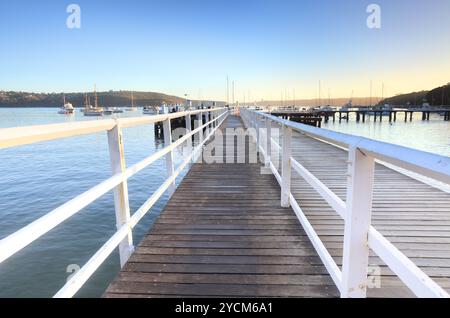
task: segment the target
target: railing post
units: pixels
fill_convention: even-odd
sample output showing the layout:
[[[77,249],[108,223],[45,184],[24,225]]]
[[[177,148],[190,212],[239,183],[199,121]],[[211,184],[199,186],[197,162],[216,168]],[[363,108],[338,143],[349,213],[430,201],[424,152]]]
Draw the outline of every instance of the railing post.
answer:
[[[186,117],[185,118],[186,134],[188,134],[192,131],[191,116],[192,115],[188,114],[184,116]],[[192,136],[186,140],[186,154],[184,155],[188,156],[192,154]]]
[[[202,124],[204,124],[208,122],[208,112],[204,112],[203,115],[204,113],[204,119],[202,116]],[[207,124],[204,129],[203,135],[203,139],[205,139],[208,134],[208,131],[209,129]]]
[[[266,168],[270,168],[271,154],[271,128],[272,124],[270,119],[268,118],[267,117],[265,121],[266,135],[265,154],[265,166]]]
[[[369,257],[368,233],[371,222],[372,198],[374,175],[374,159],[362,152],[359,148],[352,146],[349,150],[347,196],[346,203],[347,209],[345,217],[342,275],[342,288],[341,297],[366,297],[368,265]]]
[[[196,115],[197,119],[195,122],[195,130],[203,125],[203,112],[202,114],[201,112]],[[202,144],[203,140],[203,129],[200,129],[198,133],[197,133],[198,145]],[[198,157],[197,152],[195,155],[195,161],[196,161]],[[201,147],[200,150],[200,155],[202,154],[201,151]]]
[[[198,113],[200,114],[197,114],[198,127],[201,127],[203,124],[203,113]],[[202,128],[199,132],[198,136],[200,145],[203,141],[203,139],[204,135],[203,137],[204,132]]]
[[[292,128],[291,128],[283,124],[282,131],[283,129],[282,144],[282,174],[281,197],[281,207],[289,207],[290,205],[289,199],[291,184],[291,155],[292,151],[291,146],[292,132]]]
[[[122,134],[120,126],[117,123],[112,129],[107,132],[111,168],[113,174],[123,174],[126,169]],[[116,226],[119,230],[123,225],[128,223],[130,219],[130,213],[128,193],[127,180],[124,178],[122,182],[113,190],[116,220]],[[129,227],[128,235],[119,245],[120,265],[123,267],[134,250],[132,233],[132,229]]]
[[[163,124],[164,136],[164,143],[165,147],[169,147],[172,143],[171,122],[169,117],[168,119],[164,120]],[[171,150],[165,155],[166,161],[166,165],[168,178],[173,177],[174,173],[173,150]],[[169,197],[174,193],[176,187],[175,183],[175,179],[168,189]]]
[[[255,110],[253,113],[253,126],[255,131],[253,132],[255,132],[255,136],[254,136],[256,144],[258,144],[258,140],[257,125],[257,116]]]
[[[259,125],[258,119],[259,121],[258,116],[255,112],[255,120],[256,138],[256,150],[258,154],[260,152],[259,149],[259,148],[261,140],[260,141],[261,135],[260,137],[260,132]]]
[[[205,114],[205,123],[208,123],[210,120],[210,111],[207,111]],[[206,131],[205,136],[208,136],[211,130],[210,124],[209,123],[206,127]]]

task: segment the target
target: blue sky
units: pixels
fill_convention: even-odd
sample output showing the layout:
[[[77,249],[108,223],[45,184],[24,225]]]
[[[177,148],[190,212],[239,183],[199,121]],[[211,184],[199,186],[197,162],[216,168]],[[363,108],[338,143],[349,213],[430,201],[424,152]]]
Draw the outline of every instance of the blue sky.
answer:
[[[295,88],[296,98],[316,98],[318,89],[318,80],[322,82],[322,94],[332,93],[332,97],[346,97],[354,90],[355,96],[369,95],[369,81],[373,80],[374,94],[381,95],[381,81],[385,83],[387,95],[429,88],[450,82],[450,0],[384,0],[380,1],[340,0],[290,1],[260,0],[224,1],[220,0],[110,1],[97,0],[11,1],[0,0],[0,90],[18,90],[51,92],[91,90],[95,82],[99,90],[124,89],[159,91],[182,96],[187,93],[193,98],[226,99],[226,75],[236,82],[236,99],[278,99],[288,90],[291,99]],[[366,8],[369,3],[380,4],[382,23],[381,29],[368,29]],[[71,2],[81,6],[81,29],[68,29],[66,8]]]

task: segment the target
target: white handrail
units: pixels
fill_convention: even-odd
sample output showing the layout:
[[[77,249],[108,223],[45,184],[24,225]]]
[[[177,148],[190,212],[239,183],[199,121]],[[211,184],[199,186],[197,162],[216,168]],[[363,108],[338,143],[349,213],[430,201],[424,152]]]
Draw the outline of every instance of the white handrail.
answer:
[[[292,122],[264,113],[241,108],[240,112],[246,126],[255,128],[259,127],[259,119],[269,120],[307,135],[313,138],[341,147],[349,148],[349,182],[347,188],[347,203],[343,201],[310,172],[291,156],[287,158],[283,157],[284,164],[289,160],[289,165],[309,183],[345,221],[343,271],[341,272],[307,219],[293,195],[289,193],[289,201],[312,243],[343,297],[365,297],[368,261],[368,246],[372,249],[401,280],[419,297],[450,297],[448,293],[437,284],[383,236],[370,225],[371,204],[374,160],[378,159],[443,182],[450,183],[450,158],[404,147],[350,135],[343,134]],[[268,164],[281,187],[284,178],[279,175],[271,160]],[[285,154],[284,144],[279,145],[270,136],[266,136],[266,142],[274,144]],[[264,154],[267,146],[257,144]],[[290,139],[285,144],[290,146]]]
[[[28,144],[64,138],[106,131],[111,130],[114,126],[118,125],[122,128],[126,128],[159,122],[163,122],[169,119],[173,119],[183,117],[187,115],[192,115],[199,114],[211,111],[217,111],[225,109],[223,108],[217,108],[213,109],[203,109],[166,114],[138,117],[111,119],[106,119],[91,121],[83,121],[68,123],[26,126],[24,127],[0,128],[0,149],[5,148]]]
[[[260,112],[255,112],[259,116],[269,119],[282,125],[285,125],[295,130],[315,138],[327,141],[331,143],[348,149],[352,146],[357,147],[365,153],[377,159],[423,175],[437,180],[450,185],[450,158],[443,156],[419,150],[366,138],[332,131],[282,119],[272,115]]]
[[[0,240],[0,263],[2,262],[20,250],[61,223],[91,203],[117,186],[124,179],[120,173],[113,176],[72,199],[43,216],[17,231]]]
[[[368,239],[368,243],[370,247],[386,264],[403,282],[408,282],[408,287],[413,290],[418,297],[435,298],[447,298],[449,297],[448,293],[444,290],[421,270],[407,257],[374,228],[371,226],[369,230]]]
[[[160,150],[130,167],[125,169],[67,202],[19,230],[0,240],[0,263],[8,258],[112,189],[116,189],[129,178],[138,172],[185,143],[190,142],[191,137],[202,133],[203,129],[213,124],[217,124],[202,141],[193,150],[182,163],[144,204],[132,215],[120,220],[116,213],[118,225],[117,231],[80,270],[66,284],[55,296],[60,297],[69,297],[74,295],[118,245],[130,234],[132,229],[176,179],[191,160],[218,128],[228,115],[228,111],[224,108],[216,108],[174,113],[167,115],[157,115],[145,117],[125,118],[114,120],[102,120],[94,122],[82,122],[66,124],[35,126],[0,129],[0,148],[4,148],[38,142],[104,131],[114,132],[114,136],[110,140],[110,152],[112,147],[119,153],[115,161],[123,159],[123,150],[120,130],[124,127],[129,127],[162,121],[169,121],[174,118],[182,117],[189,118],[191,114],[199,115],[206,112],[213,113],[212,119],[192,130],[188,129],[185,135],[175,141],[170,143]],[[120,249],[121,259],[121,266],[128,259],[129,255]],[[126,186],[126,200],[128,195]],[[186,126],[190,128],[190,123]],[[124,165],[124,161],[120,164]]]
[[[325,266],[338,289],[341,290],[342,282],[342,273],[323,243],[308,220],[306,216],[303,212],[295,199],[291,193],[289,199],[293,210],[301,223],[303,228],[311,241],[318,254]]]
[[[346,208],[346,204],[333,192],[325,185],[310,172],[297,161],[291,157],[292,166],[303,178],[306,181],[313,187],[342,218],[345,218]]]

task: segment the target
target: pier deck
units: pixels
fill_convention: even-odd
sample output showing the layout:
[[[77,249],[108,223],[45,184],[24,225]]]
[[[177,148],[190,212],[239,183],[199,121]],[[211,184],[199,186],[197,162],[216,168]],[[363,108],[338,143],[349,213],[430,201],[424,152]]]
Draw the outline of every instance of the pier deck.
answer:
[[[103,297],[179,297],[183,296],[204,297],[219,296],[234,297],[338,297],[339,293],[291,208],[280,208],[280,188],[274,176],[260,173],[261,164],[211,164],[195,163],[188,173],[147,235],[105,293]],[[372,221],[373,226],[443,288],[450,292],[450,195],[380,164],[376,164]],[[294,132],[292,143],[292,156],[341,198],[345,201],[347,176],[347,151]],[[344,227],[344,222],[319,194],[300,177],[293,173],[291,191],[336,263],[341,267]],[[371,253],[370,262],[375,271],[374,282],[379,288],[368,288],[368,297],[410,297],[415,296],[378,257]],[[220,128],[242,126],[239,117],[230,116]],[[256,147],[252,142],[248,147]],[[378,270],[382,277],[376,276]]]
[[[321,297],[339,296],[338,292],[291,208],[280,208],[280,189],[274,175],[260,173],[261,164],[247,163],[229,164],[194,164],[147,235],[105,293],[104,297],[176,297],[180,296],[206,297],[210,296],[241,297]],[[229,116],[220,128],[243,126],[239,117]],[[248,140],[250,148],[256,146]]]

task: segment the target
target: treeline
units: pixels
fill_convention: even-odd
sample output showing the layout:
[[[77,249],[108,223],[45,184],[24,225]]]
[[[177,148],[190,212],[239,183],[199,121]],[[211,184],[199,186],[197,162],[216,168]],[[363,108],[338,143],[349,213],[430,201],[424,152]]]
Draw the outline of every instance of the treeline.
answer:
[[[416,92],[394,96],[383,100],[379,102],[379,105],[389,104],[392,105],[404,106],[408,107],[421,106],[425,103],[428,103],[433,106],[450,106],[450,83],[443,86],[435,88],[429,91],[424,91]]]
[[[65,95],[66,101],[71,103],[76,107],[83,107],[86,93],[89,97],[92,105],[94,104],[94,95],[92,92],[84,93],[38,93],[26,92],[0,91],[0,107],[61,107],[63,104],[63,96]],[[185,99],[179,97],[153,92],[133,92],[135,106],[158,105],[164,102],[169,104],[184,103]],[[99,106],[105,106],[118,107],[131,105],[131,91],[110,91],[106,92],[97,92]]]

